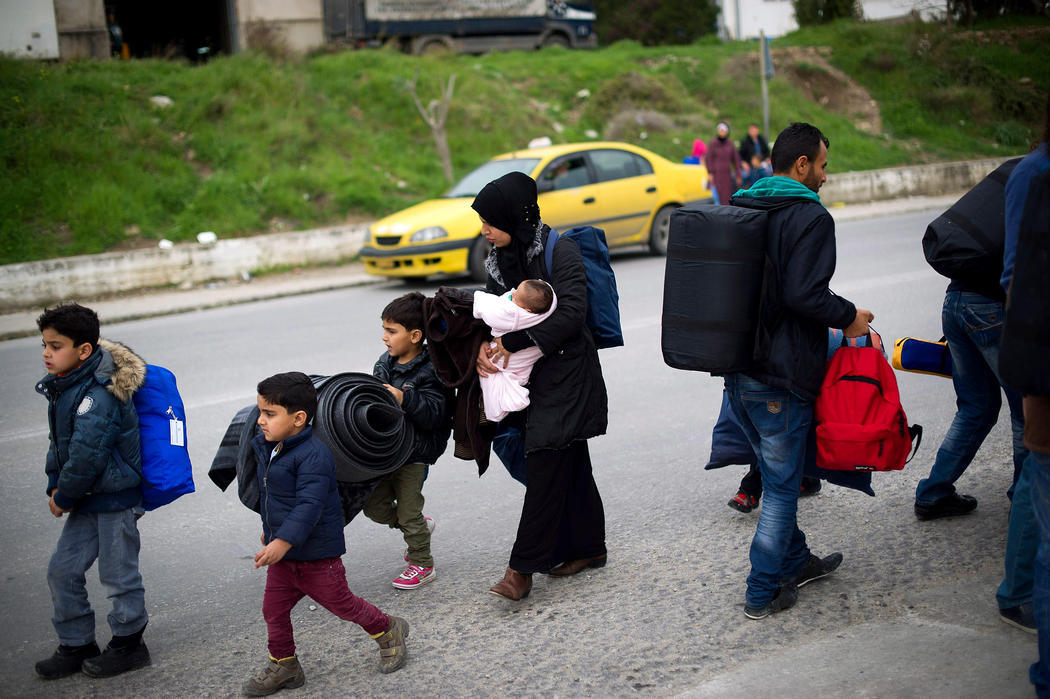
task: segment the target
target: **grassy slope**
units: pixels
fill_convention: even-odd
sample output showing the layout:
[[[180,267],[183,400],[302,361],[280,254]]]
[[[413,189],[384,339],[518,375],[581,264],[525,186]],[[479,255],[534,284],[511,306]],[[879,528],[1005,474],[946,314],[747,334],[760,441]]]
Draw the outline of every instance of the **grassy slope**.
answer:
[[[626,42],[592,52],[564,51],[414,58],[387,51],[346,52],[281,63],[253,53],[218,59],[199,67],[156,61],[43,64],[0,59],[0,263],[95,252],[162,238],[185,240],[206,229],[228,236],[338,222],[348,216],[376,217],[447,189],[429,130],[413,105],[406,86],[416,73],[423,103],[438,97],[449,74],[457,76],[447,129],[457,177],[496,153],[519,147],[534,136],[549,135],[556,141],[587,140],[588,129],[603,134],[611,117],[626,107],[653,109],[672,117],[672,129],[630,128],[620,137],[678,161],[698,136],[708,138],[721,118],[739,125],[761,117],[759,81],[742,59],[755,45],[708,40],[688,47],[645,48]],[[1050,80],[1050,33],[1010,42],[963,38],[935,27],[842,24],[793,34],[774,45],[830,45],[832,63],[866,86],[881,104],[885,137],[861,133],[846,116],[834,115],[806,98],[783,73],[770,83],[774,133],[791,120],[819,123],[834,142],[836,170],[869,169],[926,160],[1021,153],[1034,135]],[[152,95],[166,95],[175,102],[167,109],[151,106]]]

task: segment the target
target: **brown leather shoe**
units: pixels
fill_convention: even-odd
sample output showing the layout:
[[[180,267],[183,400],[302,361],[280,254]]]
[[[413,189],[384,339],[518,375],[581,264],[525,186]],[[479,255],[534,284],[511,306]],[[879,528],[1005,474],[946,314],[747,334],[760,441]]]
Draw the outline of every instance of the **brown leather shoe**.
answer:
[[[529,595],[532,585],[532,574],[522,574],[507,566],[503,579],[490,589],[490,593],[515,601],[521,600]]]
[[[607,554],[588,558],[578,559],[564,562],[556,566],[549,571],[549,575],[557,577],[569,576],[577,574],[586,568],[596,568],[605,567],[607,560]]]

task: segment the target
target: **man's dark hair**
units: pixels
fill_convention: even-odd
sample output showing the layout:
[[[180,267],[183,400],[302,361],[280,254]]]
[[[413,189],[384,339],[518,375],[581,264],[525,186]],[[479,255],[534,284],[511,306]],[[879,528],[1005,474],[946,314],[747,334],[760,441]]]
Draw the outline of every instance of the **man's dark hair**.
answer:
[[[423,309],[424,295],[419,292],[410,292],[391,301],[382,311],[381,320],[386,320],[398,323],[410,331],[415,330],[424,331]]]
[[[820,142],[824,143],[825,147],[830,147],[829,141],[818,128],[810,124],[802,122],[795,122],[784,129],[776,138],[771,155],[771,161],[774,174],[783,174],[789,172],[797,159],[805,154],[811,161],[816,159],[820,151]]]
[[[530,304],[529,311],[535,313],[544,313],[549,310],[553,302],[553,290],[549,285],[541,280],[531,280],[525,280],[524,284],[535,294],[536,304]]]
[[[91,309],[75,303],[67,303],[45,310],[36,320],[38,328],[42,333],[46,329],[52,329],[60,334],[71,338],[75,347],[87,343],[91,344],[93,353],[97,348],[100,335],[100,324],[96,312]]]
[[[290,414],[303,410],[306,414],[308,423],[313,419],[317,409],[317,391],[311,379],[302,372],[287,372],[274,375],[259,382],[257,392],[266,402],[284,407]]]

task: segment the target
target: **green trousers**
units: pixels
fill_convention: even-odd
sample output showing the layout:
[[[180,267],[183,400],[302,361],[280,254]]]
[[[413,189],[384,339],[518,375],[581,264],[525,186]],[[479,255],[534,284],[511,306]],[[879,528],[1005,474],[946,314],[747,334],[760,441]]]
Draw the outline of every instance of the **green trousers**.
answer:
[[[432,567],[434,563],[430,548],[430,534],[423,515],[424,498],[421,491],[426,471],[426,464],[416,462],[407,464],[380,480],[370,499],[363,509],[364,514],[371,520],[401,530],[407,546],[409,563],[424,567]]]

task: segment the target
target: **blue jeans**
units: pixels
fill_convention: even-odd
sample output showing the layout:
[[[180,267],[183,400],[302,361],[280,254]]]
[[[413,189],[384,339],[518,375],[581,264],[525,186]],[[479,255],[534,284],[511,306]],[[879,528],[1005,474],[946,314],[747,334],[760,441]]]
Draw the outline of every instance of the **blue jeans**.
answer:
[[[125,636],[136,633],[146,625],[148,618],[144,603],[144,590],[138,566],[140,540],[134,511],[130,508],[117,512],[95,513],[70,512],[49,563],[47,576],[54,608],[53,624],[61,644],[72,646],[88,644],[95,640],[95,616],[88,599],[85,574],[97,558],[99,578],[113,604],[107,619],[113,635]]]
[[[1027,458],[1015,486],[1010,508],[1005,557],[1005,576],[996,593],[999,609],[1013,607],[1032,601],[1033,594],[1035,562],[1039,540],[1039,535],[1033,507],[1033,464],[1031,458]]]
[[[1050,697],[1050,455],[1031,452],[1025,462],[1025,469],[1030,472],[1032,501],[1039,537],[1035,569],[1035,583],[1033,600],[1035,620],[1038,632],[1039,660],[1030,667],[1030,679],[1040,697]]]
[[[999,344],[1002,328],[1004,307],[1002,303],[972,292],[947,291],[942,310],[942,328],[947,340],[952,359],[953,384],[957,398],[957,411],[938,452],[929,476],[918,483],[915,499],[916,504],[927,505],[955,493],[955,483],[972,461],[978,449],[997,421],[1001,405],[1001,391],[1005,391],[1010,410],[1013,434],[1014,482],[1019,478],[1027,451],[1023,444],[1023,413],[1020,393],[1001,385],[998,375]]]
[[[813,405],[786,390],[773,388],[742,374],[725,375],[725,383],[731,406],[756,454],[764,492],[756,532],[750,548],[751,571],[747,580],[746,602],[749,606],[759,608],[771,601],[776,594],[782,580],[799,574],[809,560],[810,552],[804,535],[797,525],[796,514],[807,441],[813,418]]]

